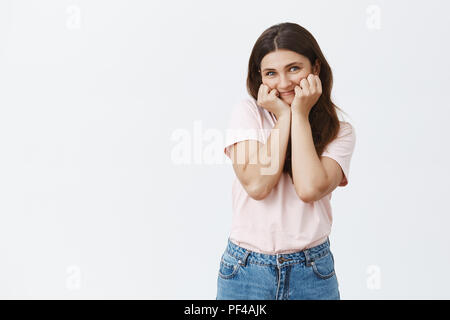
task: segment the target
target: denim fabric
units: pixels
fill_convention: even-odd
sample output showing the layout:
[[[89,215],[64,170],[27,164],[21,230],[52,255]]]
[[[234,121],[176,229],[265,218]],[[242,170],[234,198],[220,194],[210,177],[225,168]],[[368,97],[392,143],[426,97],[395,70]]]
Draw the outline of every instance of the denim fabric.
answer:
[[[334,258],[330,248],[329,237],[325,242],[317,246],[294,253],[270,255],[250,251],[235,244],[228,239],[228,244],[221,258],[217,283],[217,300],[322,300],[340,300],[340,296],[337,279],[334,268]]]

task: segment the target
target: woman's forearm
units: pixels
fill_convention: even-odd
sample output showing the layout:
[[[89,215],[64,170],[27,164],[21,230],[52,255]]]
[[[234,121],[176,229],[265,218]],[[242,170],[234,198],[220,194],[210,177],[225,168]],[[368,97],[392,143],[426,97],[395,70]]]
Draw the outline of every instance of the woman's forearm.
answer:
[[[277,122],[272,129],[270,134],[264,147],[259,150],[259,156],[260,162],[268,164],[260,167],[260,177],[258,185],[260,192],[264,195],[269,194],[273,187],[275,187],[281,176],[284,166],[291,125],[291,111],[287,110],[286,112],[278,116]]]
[[[291,155],[293,180],[297,194],[303,199],[311,199],[318,190],[323,186],[326,179],[326,172],[317,154],[314,144],[311,127],[307,115],[292,111],[291,146]]]

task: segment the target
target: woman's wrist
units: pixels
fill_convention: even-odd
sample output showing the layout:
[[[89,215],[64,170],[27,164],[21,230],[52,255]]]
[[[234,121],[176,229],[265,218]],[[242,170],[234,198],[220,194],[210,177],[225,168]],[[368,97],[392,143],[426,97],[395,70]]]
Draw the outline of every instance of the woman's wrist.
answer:
[[[278,114],[276,114],[276,118],[279,119],[282,117],[291,117],[291,110],[290,108],[286,108],[286,109],[282,111]]]
[[[302,112],[295,109],[292,109],[292,117],[302,118],[300,119],[304,120],[308,120],[309,122],[309,114],[306,114]]]

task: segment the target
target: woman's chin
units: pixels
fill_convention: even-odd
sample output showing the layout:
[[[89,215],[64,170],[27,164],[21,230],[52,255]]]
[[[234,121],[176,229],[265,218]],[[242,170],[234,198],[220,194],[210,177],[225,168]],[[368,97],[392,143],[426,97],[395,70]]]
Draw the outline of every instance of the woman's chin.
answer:
[[[282,100],[288,104],[291,105],[291,104],[293,100],[293,98],[287,97],[283,97]]]

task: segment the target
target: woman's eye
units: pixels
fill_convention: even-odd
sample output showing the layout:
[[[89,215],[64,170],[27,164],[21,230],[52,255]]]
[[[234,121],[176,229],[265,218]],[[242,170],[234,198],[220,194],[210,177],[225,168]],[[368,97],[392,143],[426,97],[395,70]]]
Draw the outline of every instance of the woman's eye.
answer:
[[[271,73],[275,73],[271,71],[270,71],[266,73],[266,76],[270,76]],[[292,67],[290,69],[296,68],[297,69],[301,69],[295,66]]]

